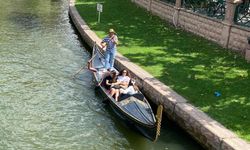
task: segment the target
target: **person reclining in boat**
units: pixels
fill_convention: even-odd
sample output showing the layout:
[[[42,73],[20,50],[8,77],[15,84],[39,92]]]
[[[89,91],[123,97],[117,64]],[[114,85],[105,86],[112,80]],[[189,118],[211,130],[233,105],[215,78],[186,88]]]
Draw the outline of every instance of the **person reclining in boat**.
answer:
[[[131,85],[127,86],[129,87],[125,89],[121,88],[120,90],[120,94],[125,94],[132,95],[138,93],[139,89],[137,85],[135,85],[135,80],[133,79],[131,79]]]
[[[105,78],[98,84],[104,87],[105,89],[110,90],[110,89],[112,85],[113,84],[117,82],[117,77],[116,72],[117,71],[113,70],[112,71],[108,73],[110,74],[105,76],[107,77],[103,77]]]
[[[130,84],[129,82],[129,87],[126,89],[125,90],[121,89],[120,88],[120,92],[119,101],[120,101],[124,100],[131,96],[132,96],[138,99],[143,101],[144,100],[144,96],[141,92],[140,94],[139,88],[135,83],[135,79],[131,79]]]
[[[111,89],[111,96],[115,96],[115,100],[118,101],[119,93],[120,95],[120,91],[121,87],[123,89],[129,88],[128,87],[130,81],[130,77],[129,73],[126,69],[122,69],[124,70],[121,70],[118,76],[117,81],[117,82],[112,84]]]

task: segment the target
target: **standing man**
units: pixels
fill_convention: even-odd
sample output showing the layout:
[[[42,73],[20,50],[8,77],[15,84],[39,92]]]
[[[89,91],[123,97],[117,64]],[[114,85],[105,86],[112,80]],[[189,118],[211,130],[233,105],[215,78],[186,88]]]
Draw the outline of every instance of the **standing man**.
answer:
[[[102,40],[101,44],[102,48],[106,47],[106,50],[104,56],[105,54],[105,67],[107,70],[111,70],[112,69],[114,64],[114,60],[117,48],[116,49],[118,42],[118,37],[116,35],[115,31],[113,29],[109,29],[109,34]]]

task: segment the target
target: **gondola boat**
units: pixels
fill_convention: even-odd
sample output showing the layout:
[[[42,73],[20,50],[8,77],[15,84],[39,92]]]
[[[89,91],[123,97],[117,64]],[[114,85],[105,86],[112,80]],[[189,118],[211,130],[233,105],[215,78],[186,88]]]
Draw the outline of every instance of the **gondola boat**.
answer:
[[[105,89],[102,85],[99,85],[98,88],[105,97],[104,99],[108,101],[108,103],[117,116],[121,119],[127,124],[134,129],[135,129],[144,136],[149,139],[153,141],[156,141],[160,133],[160,129],[162,113],[162,109],[163,109],[162,105],[159,106],[157,110],[157,115],[155,116],[150,105],[147,100],[140,91],[136,94],[132,95],[125,95],[121,101],[121,99],[117,102],[114,98],[110,96],[110,91]],[[93,46],[92,57],[88,62],[88,69],[93,73],[96,83],[98,83],[102,80],[103,74],[107,71],[104,67],[105,61],[104,56],[96,44]]]

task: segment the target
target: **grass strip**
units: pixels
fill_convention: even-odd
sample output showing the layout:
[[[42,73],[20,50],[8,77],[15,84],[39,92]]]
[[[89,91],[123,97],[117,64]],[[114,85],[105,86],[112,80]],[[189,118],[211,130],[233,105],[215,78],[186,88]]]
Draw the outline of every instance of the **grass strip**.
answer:
[[[192,104],[200,109],[229,129],[233,131],[244,139],[250,141],[250,82],[249,78],[250,70],[250,65],[239,55],[221,47],[214,43],[190,33],[176,28],[134,4],[129,0],[103,0],[103,11],[101,14],[101,23],[97,23],[97,19],[98,15],[96,11],[96,4],[100,0],[77,0],[76,6],[80,14],[88,24],[93,31],[101,38],[105,36],[109,28],[114,28],[118,34],[120,42],[118,49],[120,53],[164,83],[169,86],[178,93],[184,97]],[[220,93],[220,96],[213,95],[216,91]]]

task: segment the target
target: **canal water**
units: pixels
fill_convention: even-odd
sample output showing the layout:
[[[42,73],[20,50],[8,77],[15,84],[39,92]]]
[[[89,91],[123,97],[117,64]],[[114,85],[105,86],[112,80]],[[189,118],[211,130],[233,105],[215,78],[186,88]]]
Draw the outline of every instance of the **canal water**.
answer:
[[[102,102],[102,98],[95,92],[93,80],[91,73],[87,72],[82,72],[77,80],[73,80],[71,77],[88,59],[90,55],[82,45],[70,22],[68,14],[68,0],[0,0],[0,110],[0,150],[6,150],[10,149],[27,150],[32,149],[53,150],[118,149],[159,150],[159,149],[184,150],[192,150],[201,149],[201,147],[175,125],[165,120],[159,140],[155,143],[153,143],[124,126],[115,116],[109,108]]]

